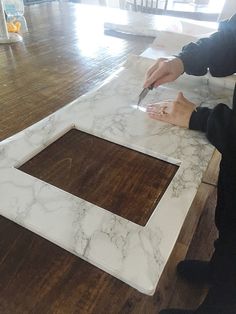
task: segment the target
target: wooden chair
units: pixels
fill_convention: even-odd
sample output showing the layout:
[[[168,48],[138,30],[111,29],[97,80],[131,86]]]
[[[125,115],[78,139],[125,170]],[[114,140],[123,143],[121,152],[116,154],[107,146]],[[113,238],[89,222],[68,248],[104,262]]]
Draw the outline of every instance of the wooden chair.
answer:
[[[169,0],[119,0],[120,6],[123,9],[145,12],[146,13],[157,14],[161,15],[162,14],[175,17],[186,18],[205,21],[217,21],[219,13],[208,13],[200,12],[180,11],[176,10],[167,8]]]
[[[158,14],[164,13],[167,9],[168,4],[168,0],[126,0],[128,1],[123,1],[123,7],[127,9],[130,9],[134,11],[139,11],[147,13]],[[120,3],[122,2],[121,0]]]

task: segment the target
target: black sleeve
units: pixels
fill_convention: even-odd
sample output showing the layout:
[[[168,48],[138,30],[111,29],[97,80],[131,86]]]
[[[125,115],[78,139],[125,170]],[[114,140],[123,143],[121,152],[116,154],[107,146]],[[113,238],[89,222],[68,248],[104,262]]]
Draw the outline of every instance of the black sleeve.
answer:
[[[178,56],[183,62],[185,71],[187,74],[200,76],[206,74],[208,69],[213,76],[221,77],[230,75],[236,72],[236,14],[231,19],[220,23],[219,30],[215,33],[210,36],[211,37],[201,39],[195,43],[191,43],[183,47],[182,52]]]
[[[189,124],[189,128],[195,130],[199,130],[205,132],[208,139],[222,154],[230,154],[236,157],[236,116],[234,112],[229,107],[224,104],[218,104],[214,109],[204,108],[199,108],[192,113]]]

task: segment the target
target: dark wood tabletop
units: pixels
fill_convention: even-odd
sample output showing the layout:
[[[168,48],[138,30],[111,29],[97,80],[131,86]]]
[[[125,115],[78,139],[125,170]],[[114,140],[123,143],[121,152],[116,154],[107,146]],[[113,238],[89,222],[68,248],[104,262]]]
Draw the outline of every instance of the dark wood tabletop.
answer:
[[[188,286],[175,275],[175,264],[186,256],[208,258],[212,250],[212,244],[215,234],[212,221],[214,216],[215,192],[214,184],[202,183],[192,205],[174,249],[161,278],[154,296],[147,296],[142,294],[124,283],[46,240],[21,227],[3,217],[0,217],[0,314],[41,313],[61,313],[65,314],[76,313],[157,313],[161,308],[169,306],[184,306],[189,308],[197,306],[205,292]],[[24,33],[22,43],[0,46],[0,84],[1,88],[0,117],[0,140],[5,139],[33,124],[92,89],[116,70],[130,53],[139,54],[150,45],[153,39],[149,38],[118,34],[104,33],[103,22],[110,11],[96,6],[85,6],[73,3],[53,2],[26,7],[25,16],[28,26],[28,32]],[[60,162],[59,150],[56,143],[47,151],[22,166],[23,170],[60,187],[65,176],[52,175],[47,158],[56,155],[51,161],[51,167]],[[69,144],[76,141],[82,143],[84,135],[72,134],[73,137],[63,139],[63,145],[68,150]],[[125,152],[125,158],[137,159],[137,167],[143,163],[143,156],[135,156],[129,152]],[[152,165],[153,160],[146,158],[147,165]],[[162,169],[168,169],[169,165],[161,165]],[[143,172],[152,177],[145,167]],[[122,156],[123,152],[117,147],[111,150],[117,149]],[[135,176],[129,182],[138,180]],[[159,182],[160,187],[167,184]],[[171,169],[170,178],[175,170]],[[77,180],[73,187],[77,189]],[[98,143],[103,148],[105,143]],[[116,12],[122,16],[124,12]],[[68,191],[73,193],[69,186]],[[74,156],[74,151],[70,153]],[[162,191],[157,192],[161,195]]]

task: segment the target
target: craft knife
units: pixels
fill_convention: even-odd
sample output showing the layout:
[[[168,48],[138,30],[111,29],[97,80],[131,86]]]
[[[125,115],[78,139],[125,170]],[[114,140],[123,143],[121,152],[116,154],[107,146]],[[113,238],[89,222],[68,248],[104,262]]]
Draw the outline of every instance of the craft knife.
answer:
[[[143,89],[139,96],[139,100],[138,101],[137,106],[138,108],[140,104],[144,98],[145,98],[149,91],[153,89],[153,85],[149,86],[151,87],[145,88]]]

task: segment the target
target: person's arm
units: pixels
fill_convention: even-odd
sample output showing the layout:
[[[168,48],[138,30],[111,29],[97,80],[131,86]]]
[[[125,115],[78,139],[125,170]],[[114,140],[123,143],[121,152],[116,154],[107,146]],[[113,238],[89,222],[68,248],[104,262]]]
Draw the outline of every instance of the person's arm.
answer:
[[[236,14],[231,19],[220,24],[219,31],[213,34],[208,38],[201,39],[195,43],[191,43],[183,47],[182,51],[176,57],[168,58],[160,58],[148,69],[143,87],[148,87],[152,85],[156,87],[162,84],[176,80],[182,73],[186,72],[187,74],[199,76],[207,73],[208,68],[213,76],[221,77],[230,75],[236,72]]]
[[[190,118],[189,123],[189,129],[202,131],[205,132],[208,139],[220,152],[224,154],[225,152],[236,148],[236,132],[234,135],[233,129],[236,129],[234,123],[236,122],[235,120],[233,124],[233,112],[229,107],[224,104],[218,104],[214,109],[204,108],[198,108],[197,111],[193,111]]]
[[[156,103],[148,106],[147,109],[147,113],[151,118],[176,125],[182,127],[204,132],[209,141],[222,153],[229,153],[236,158],[236,115],[229,107],[224,104],[218,104],[214,109],[204,108],[196,108],[196,105],[185,98],[180,91],[175,101],[169,101]]]
[[[230,75],[236,72],[236,14],[230,19],[221,23],[218,31],[210,36],[211,37],[201,39],[195,43],[191,43],[183,47],[182,51],[177,57],[181,59],[184,65],[184,70],[187,74],[200,76],[206,74],[209,67],[210,73],[214,76],[221,77]]]

